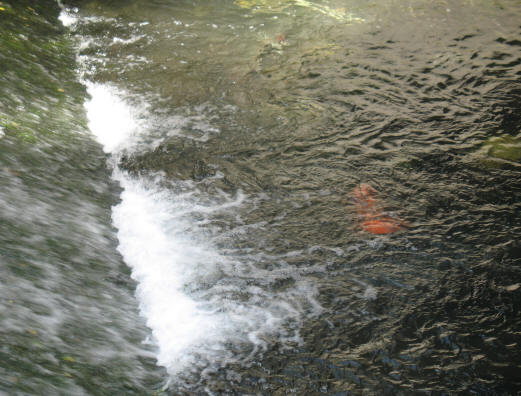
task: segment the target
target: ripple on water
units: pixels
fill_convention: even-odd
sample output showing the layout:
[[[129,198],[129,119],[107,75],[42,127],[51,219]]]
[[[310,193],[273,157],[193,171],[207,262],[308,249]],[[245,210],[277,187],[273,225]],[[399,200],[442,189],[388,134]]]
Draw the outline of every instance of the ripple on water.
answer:
[[[105,150],[114,154],[115,176],[125,188],[114,211],[121,251],[138,284],[136,296],[158,349],[158,360],[174,378],[170,392],[257,393],[388,393],[441,392],[510,393],[519,390],[518,310],[520,186],[519,161],[507,148],[519,142],[519,5],[478,1],[464,5],[435,2],[360,4],[351,6],[364,22],[345,24],[323,11],[336,9],[334,0],[318,8],[304,1],[262,12],[270,2],[220,4],[137,2],[82,7],[76,33],[90,42],[81,49],[86,79],[115,87],[124,99],[98,111],[125,119],[91,125],[113,135],[123,130],[123,140]],[[394,213],[412,226],[401,232],[377,238],[356,228],[357,210],[344,196],[362,182],[370,184],[381,193],[382,211]],[[80,251],[90,251],[99,243],[93,236]],[[84,311],[90,319],[101,315],[99,308]],[[91,213],[96,207],[78,204],[80,213]],[[78,229],[95,235],[96,225]],[[70,285],[83,285],[78,276]],[[138,121],[123,129],[133,116]]]

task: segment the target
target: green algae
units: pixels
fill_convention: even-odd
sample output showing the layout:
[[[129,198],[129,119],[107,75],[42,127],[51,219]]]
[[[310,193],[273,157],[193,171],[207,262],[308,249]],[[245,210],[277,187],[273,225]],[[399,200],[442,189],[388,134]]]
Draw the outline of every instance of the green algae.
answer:
[[[500,135],[502,136],[493,137],[484,143],[478,151],[481,163],[487,167],[495,168],[499,168],[509,164],[518,163],[516,164],[521,164],[521,138],[517,136],[505,135]]]
[[[492,138],[484,144],[484,147],[487,151],[488,156],[505,160],[510,161],[517,162],[521,161],[521,138],[508,135],[503,135],[498,137]]]
[[[75,68],[75,55],[72,41],[57,18],[59,10],[54,1],[36,3],[24,1],[11,2],[2,2],[0,13],[0,62],[5,70],[0,76],[0,89],[3,93],[0,103],[0,125],[6,137],[34,143],[48,135],[61,134],[65,139],[70,133],[68,126],[71,120],[81,120],[81,112],[77,110],[82,106],[85,96],[85,89],[77,80]]]

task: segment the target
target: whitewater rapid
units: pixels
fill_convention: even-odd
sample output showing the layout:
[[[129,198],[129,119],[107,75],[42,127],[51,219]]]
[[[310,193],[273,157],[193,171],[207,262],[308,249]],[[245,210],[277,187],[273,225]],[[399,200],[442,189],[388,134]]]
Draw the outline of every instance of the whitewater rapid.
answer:
[[[122,188],[120,203],[112,208],[112,222],[117,230],[118,248],[137,285],[135,293],[141,313],[150,331],[149,342],[156,347],[158,364],[165,367],[173,380],[183,382],[192,374],[201,377],[230,363],[250,364],[256,354],[261,353],[273,343],[296,345],[301,343],[299,329],[305,318],[321,312],[321,307],[314,299],[317,287],[299,273],[300,269],[287,263],[287,258],[298,256],[303,252],[274,253],[244,250],[233,245],[233,234],[242,235],[248,230],[265,227],[265,222],[250,224],[239,221],[229,227],[232,237],[215,231],[211,224],[217,218],[240,219],[238,212],[253,199],[239,190],[232,193],[219,192],[214,196],[200,188],[196,180],[169,180],[160,172],[148,172],[143,175],[130,174],[118,165],[122,157],[130,158],[149,152],[172,135],[203,142],[220,131],[214,124],[214,115],[206,116],[206,104],[162,118],[151,112],[146,99],[130,93],[112,83],[99,83],[92,80],[87,69],[90,55],[78,55],[79,75],[89,94],[85,106],[90,131],[103,148],[113,177]],[[63,10],[61,21],[74,31],[79,25],[97,20],[76,18],[74,12]],[[78,48],[83,49],[96,44],[94,39],[78,34]],[[273,286],[289,279],[292,285],[280,290]],[[197,132],[190,136],[190,127]],[[222,177],[218,171],[214,177]]]
[[[193,181],[185,180],[176,181],[178,188],[176,193],[163,186],[164,178],[160,173],[144,177],[132,176],[117,166],[117,160],[124,152],[128,155],[139,148],[140,137],[146,136],[147,127],[143,114],[147,110],[134,108],[122,99],[124,93],[111,86],[87,83],[90,99],[86,104],[89,128],[110,156],[109,162],[113,167],[113,176],[122,187],[121,202],[113,208],[113,223],[117,230],[120,252],[132,272],[132,277],[137,283],[136,295],[141,311],[151,332],[151,340],[158,348],[158,364],[164,366],[173,377],[187,370],[215,370],[227,363],[243,360],[268,346],[264,337],[275,336],[282,340],[299,344],[298,325],[303,319],[304,301],[314,294],[314,288],[303,280],[282,294],[258,286],[266,277],[274,277],[269,272],[256,267],[259,257],[245,254],[232,258],[220,252],[199,225],[208,223],[208,215],[234,212],[248,198],[240,192],[214,201],[209,196],[204,204],[198,201],[197,185]],[[284,277],[292,276],[290,267],[281,272]],[[230,344],[237,346],[231,351]],[[273,256],[274,261],[281,259]]]

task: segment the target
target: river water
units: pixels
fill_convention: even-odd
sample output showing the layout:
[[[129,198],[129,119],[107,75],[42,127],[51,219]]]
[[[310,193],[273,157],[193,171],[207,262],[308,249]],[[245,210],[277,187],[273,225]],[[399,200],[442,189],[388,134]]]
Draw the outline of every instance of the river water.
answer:
[[[0,393],[26,395],[59,394],[113,395],[118,394],[192,395],[517,394],[521,389],[521,244],[521,3],[514,1],[217,0],[213,1],[135,0],[43,2],[0,1],[0,194],[1,334]],[[369,184],[385,216],[400,220],[399,231],[378,236],[365,227],[352,191]]]

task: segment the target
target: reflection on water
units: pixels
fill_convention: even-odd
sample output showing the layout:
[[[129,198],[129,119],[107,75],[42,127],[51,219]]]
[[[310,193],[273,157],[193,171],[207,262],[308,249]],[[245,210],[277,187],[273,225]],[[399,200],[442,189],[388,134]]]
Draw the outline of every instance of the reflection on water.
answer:
[[[249,9],[253,12],[268,13],[282,13],[287,10],[291,10],[295,8],[295,6],[300,7],[307,8],[311,10],[316,11],[330,17],[342,22],[363,22],[364,19],[347,12],[345,8],[332,8],[325,4],[304,0],[282,1],[264,0],[237,0],[236,4],[242,8]]]
[[[10,335],[3,352],[19,371],[2,387],[35,393],[37,383],[68,392],[96,393],[93,373],[111,366],[99,394],[127,389],[146,393],[163,388],[170,394],[281,394],[516,393],[519,389],[519,306],[521,286],[519,232],[521,181],[519,162],[521,95],[519,45],[521,7],[516,1],[276,1],[132,1],[70,1],[66,30],[60,27],[38,36],[51,38],[23,51],[16,37],[3,33],[9,45],[3,47],[2,57],[17,60],[52,75],[9,72],[0,81],[8,91],[6,106],[0,110],[3,215],[9,231],[2,231],[9,277],[2,296],[10,303],[21,289],[26,302],[6,311],[2,332]],[[401,232],[374,232],[382,221],[395,223]],[[73,72],[82,78],[89,95],[85,104],[88,122],[81,116],[84,91]],[[107,154],[105,158],[85,128],[86,124]],[[26,339],[36,340],[39,347],[19,349]],[[45,358],[42,363],[30,360],[34,348]],[[56,63],[69,74],[53,75]],[[19,381],[36,370],[35,381]],[[168,373],[152,366],[153,357]],[[83,335],[72,323],[90,329]],[[79,52],[74,66],[72,44]],[[367,191],[358,201],[352,193]],[[21,21],[10,29],[25,30]]]

